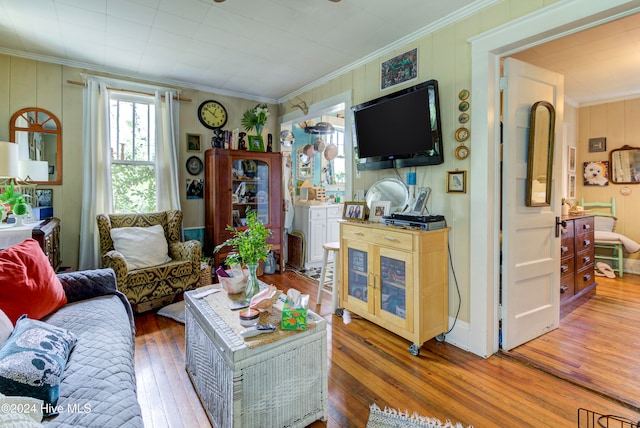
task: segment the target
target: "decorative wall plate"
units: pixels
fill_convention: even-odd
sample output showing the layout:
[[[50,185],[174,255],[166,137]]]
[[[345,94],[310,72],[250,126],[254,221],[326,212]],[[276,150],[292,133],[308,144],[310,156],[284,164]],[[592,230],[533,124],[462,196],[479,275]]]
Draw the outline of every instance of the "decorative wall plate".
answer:
[[[468,113],[461,113],[458,118],[459,123],[464,124],[465,124],[469,121],[470,117]]]
[[[465,89],[464,89],[459,92],[458,96],[460,100],[465,100],[469,97],[470,93],[469,90]]]
[[[454,155],[455,154],[456,159],[462,160],[466,159],[470,154],[470,149],[466,146],[463,144],[456,148]]]
[[[460,129],[459,127],[455,133],[455,139],[459,142],[464,142],[468,140],[470,136],[470,132],[467,128],[461,127]]]
[[[201,173],[203,169],[203,163],[201,159],[195,156],[191,156],[193,157],[188,158],[186,164],[187,171],[192,175],[197,175]]]
[[[468,110],[470,106],[468,102],[466,101],[461,101],[459,105],[459,111],[464,112]]]

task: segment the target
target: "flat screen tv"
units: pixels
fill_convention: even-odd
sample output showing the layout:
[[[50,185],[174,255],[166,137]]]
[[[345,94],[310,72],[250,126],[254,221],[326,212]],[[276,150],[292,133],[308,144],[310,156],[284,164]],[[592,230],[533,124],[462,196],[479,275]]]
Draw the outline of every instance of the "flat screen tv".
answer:
[[[442,139],[439,106],[438,85],[436,80],[430,80],[405,89],[352,107],[353,119],[353,131],[356,153],[358,157],[357,166],[359,171],[440,164],[444,162],[442,146]]]

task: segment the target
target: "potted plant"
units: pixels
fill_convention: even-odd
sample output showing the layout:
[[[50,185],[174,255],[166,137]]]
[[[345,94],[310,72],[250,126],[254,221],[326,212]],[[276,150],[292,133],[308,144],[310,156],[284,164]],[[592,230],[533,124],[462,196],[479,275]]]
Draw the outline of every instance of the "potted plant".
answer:
[[[269,113],[268,106],[265,104],[258,104],[254,109],[246,110],[241,119],[241,124],[248,133],[254,127],[258,136],[261,136],[262,130],[267,120]]]
[[[232,232],[233,236],[215,247],[214,252],[218,252],[226,246],[230,246],[234,250],[226,258],[227,265],[239,264],[248,268],[249,272],[249,276],[245,290],[246,298],[249,302],[253,296],[259,292],[259,286],[257,278],[257,269],[259,261],[263,261],[267,259],[271,245],[266,242],[271,233],[270,229],[266,228],[264,224],[258,220],[258,215],[256,211],[247,210],[246,214],[247,222],[247,226],[240,228],[227,226],[227,230]]]
[[[14,184],[12,181],[9,185],[5,184],[5,189],[4,193],[0,194],[0,204],[4,205],[4,209],[1,211],[7,211],[8,206],[8,211],[12,212],[16,216],[20,216],[17,218],[22,218],[21,216],[28,214],[29,210],[29,206],[26,202],[23,195],[19,193],[15,192]]]

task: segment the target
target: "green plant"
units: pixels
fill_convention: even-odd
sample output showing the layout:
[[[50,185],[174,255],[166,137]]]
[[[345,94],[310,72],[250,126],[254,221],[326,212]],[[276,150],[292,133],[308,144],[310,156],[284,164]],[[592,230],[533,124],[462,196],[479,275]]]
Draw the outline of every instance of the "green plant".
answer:
[[[258,104],[254,109],[246,110],[241,119],[241,124],[246,131],[248,132],[255,127],[259,126],[263,126],[266,122],[269,115],[268,108],[266,104]]]
[[[271,233],[270,229],[266,228],[264,224],[258,220],[257,211],[246,211],[247,224],[247,228],[238,228],[227,225],[227,230],[233,232],[233,236],[215,247],[214,252],[219,252],[223,247],[228,246],[232,247],[234,251],[227,256],[226,260],[227,264],[233,264],[238,263],[242,265],[256,264],[261,260],[266,261],[271,245],[266,242]]]
[[[17,215],[23,215],[27,213],[28,209],[26,202],[22,194],[15,192],[14,183],[12,182],[9,184],[5,184],[5,192],[0,195],[0,203],[9,205],[12,212]]]

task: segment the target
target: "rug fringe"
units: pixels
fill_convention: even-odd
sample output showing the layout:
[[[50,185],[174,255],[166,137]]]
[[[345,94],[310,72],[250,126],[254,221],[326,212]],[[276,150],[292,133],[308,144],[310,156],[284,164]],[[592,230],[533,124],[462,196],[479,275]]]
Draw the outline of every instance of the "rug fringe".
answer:
[[[386,405],[383,411],[376,403],[370,404],[370,411],[376,413],[376,412],[395,420],[407,420],[414,423],[418,423],[422,426],[429,428],[465,428],[461,423],[455,423],[455,424],[448,419],[443,424],[439,419],[423,416],[419,414],[415,411],[410,414],[409,410],[403,410],[394,408],[386,407]],[[473,426],[469,426],[468,428],[473,428]]]

